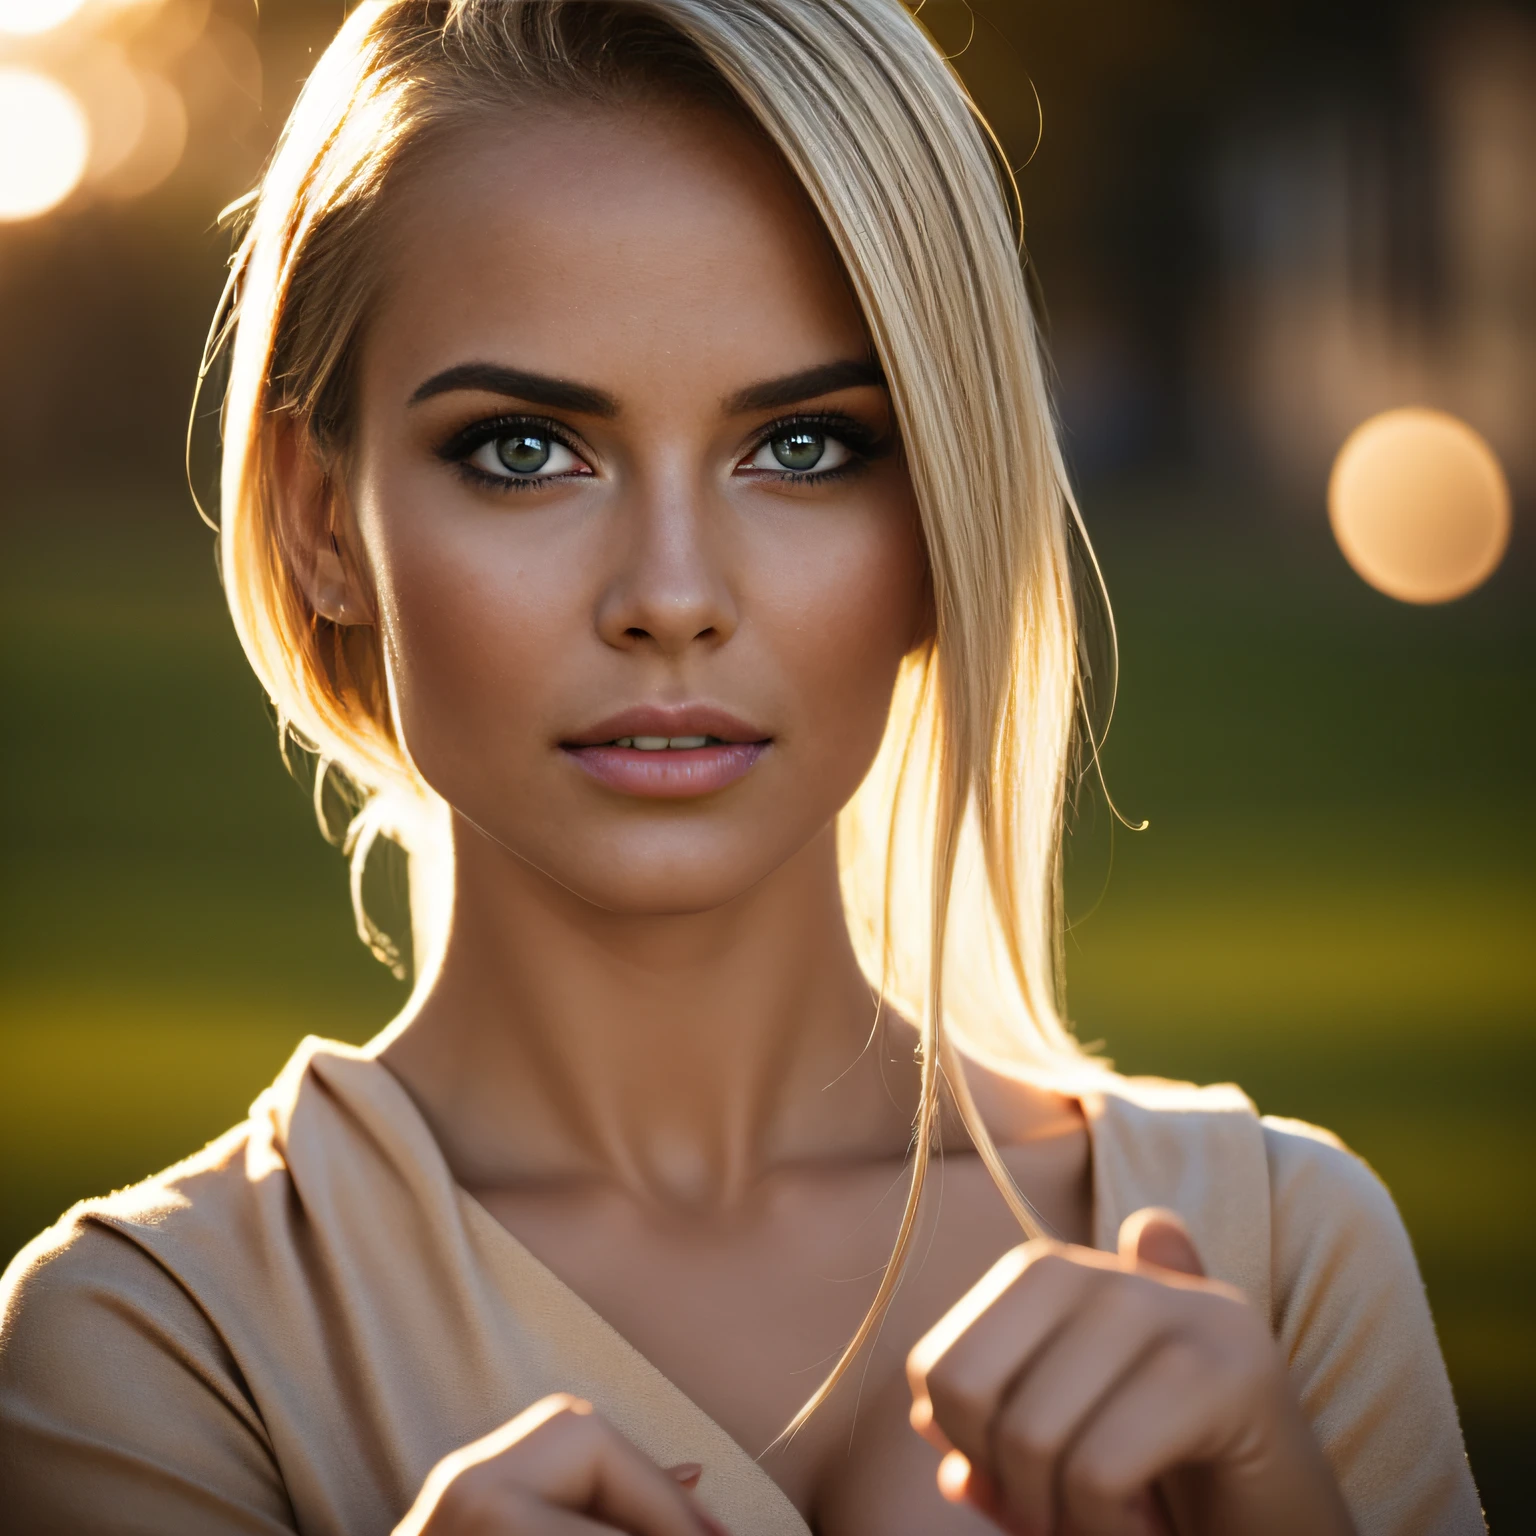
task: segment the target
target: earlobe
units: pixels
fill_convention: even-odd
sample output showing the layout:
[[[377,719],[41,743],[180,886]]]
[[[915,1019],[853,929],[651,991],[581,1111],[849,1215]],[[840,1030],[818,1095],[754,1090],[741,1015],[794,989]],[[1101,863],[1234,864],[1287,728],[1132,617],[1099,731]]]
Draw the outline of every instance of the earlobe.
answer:
[[[311,577],[305,585],[311,605],[319,616],[341,626],[372,624],[375,619],[370,606],[361,601],[357,583],[350,571],[335,531],[328,531],[326,543],[315,552]]]
[[[351,551],[351,520],[343,495],[302,426],[290,416],[278,426],[274,457],[274,487],[279,539],[288,564],[309,605],[318,616],[340,626],[371,625],[376,619],[365,579]]]

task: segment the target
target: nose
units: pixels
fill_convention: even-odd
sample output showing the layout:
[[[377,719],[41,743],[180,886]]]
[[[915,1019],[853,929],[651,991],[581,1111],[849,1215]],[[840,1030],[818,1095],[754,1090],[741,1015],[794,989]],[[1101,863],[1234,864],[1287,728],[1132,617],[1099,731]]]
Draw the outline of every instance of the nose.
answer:
[[[596,620],[601,639],[617,649],[653,648],[666,656],[679,657],[696,645],[716,647],[729,639],[738,625],[737,606],[724,559],[728,533],[718,515],[712,516],[706,492],[669,476],[664,482],[636,487],[618,511],[620,521],[614,532],[612,573],[599,595]]]

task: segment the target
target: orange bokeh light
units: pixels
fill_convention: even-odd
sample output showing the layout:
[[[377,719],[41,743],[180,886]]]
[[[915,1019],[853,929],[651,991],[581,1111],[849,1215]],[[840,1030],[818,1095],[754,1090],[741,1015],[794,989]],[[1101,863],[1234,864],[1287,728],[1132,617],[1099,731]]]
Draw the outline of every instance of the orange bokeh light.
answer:
[[[81,9],[85,0],[0,0],[0,34],[23,35],[27,36],[41,34],[61,25]]]
[[[90,158],[90,133],[87,115],[75,95],[53,77],[28,67],[0,67],[0,142],[6,150],[0,161],[0,221],[18,221],[37,217],[64,202],[81,182]]]
[[[1368,420],[1351,435],[1338,453],[1329,487],[1329,520],[1344,556],[1360,576],[1379,591],[1401,601],[1428,605],[1453,600],[1475,589],[1498,567],[1508,542],[1511,520],[1510,492],[1499,461],[1485,440],[1466,423],[1442,411],[1413,407],[1389,411]]]

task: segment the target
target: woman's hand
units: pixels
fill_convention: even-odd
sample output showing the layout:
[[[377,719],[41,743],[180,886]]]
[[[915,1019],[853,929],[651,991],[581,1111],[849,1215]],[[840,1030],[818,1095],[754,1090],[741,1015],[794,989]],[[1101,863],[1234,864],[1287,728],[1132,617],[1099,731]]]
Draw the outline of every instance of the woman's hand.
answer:
[[[580,1399],[558,1393],[545,1398],[491,1434],[445,1457],[428,1476],[417,1499],[392,1536],[580,1536],[584,1533],[621,1532],[626,1536],[727,1536],[697,1505],[687,1490],[698,1478],[699,1468],[690,1465],[664,1470],[656,1466]]]
[[[1307,1536],[1346,1536],[1354,1530],[1337,1485],[1300,1410],[1283,1358],[1261,1317],[1238,1290],[1206,1278],[1186,1229],[1171,1211],[1145,1210],[1126,1220],[1116,1256],[1041,1239],[1008,1253],[914,1348],[908,1361],[913,1426],[945,1454],[938,1478],[945,1497],[972,1505],[1020,1536]]]

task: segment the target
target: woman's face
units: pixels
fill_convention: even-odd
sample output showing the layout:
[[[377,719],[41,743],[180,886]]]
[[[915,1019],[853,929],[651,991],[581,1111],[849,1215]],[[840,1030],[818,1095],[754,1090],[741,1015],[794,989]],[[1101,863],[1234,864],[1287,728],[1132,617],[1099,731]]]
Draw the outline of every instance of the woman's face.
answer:
[[[530,108],[444,145],[397,195],[388,282],[363,346],[349,493],[358,554],[382,634],[404,742],[422,775],[458,814],[461,843],[480,834],[598,907],[632,914],[700,911],[729,902],[808,844],[854,792],[879,746],[898,663],[927,631],[925,565],[908,476],[860,313],[822,229],[774,155],[739,125],[705,108]]]

